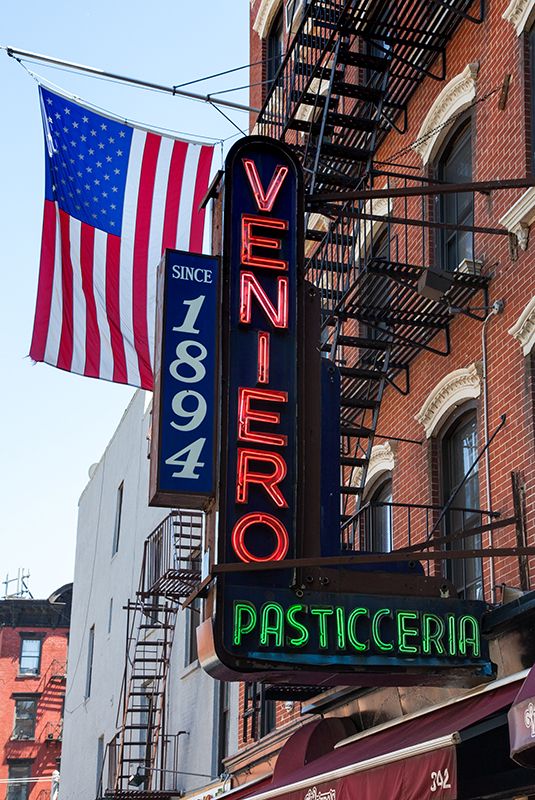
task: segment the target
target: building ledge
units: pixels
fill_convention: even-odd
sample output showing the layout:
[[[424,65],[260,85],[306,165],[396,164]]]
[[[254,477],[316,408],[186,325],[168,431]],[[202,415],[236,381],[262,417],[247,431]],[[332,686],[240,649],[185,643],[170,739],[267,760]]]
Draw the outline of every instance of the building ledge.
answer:
[[[486,637],[491,639],[502,634],[524,627],[527,621],[535,621],[535,591],[531,591],[508,603],[497,607],[490,611],[484,616],[482,628],[483,632]]]

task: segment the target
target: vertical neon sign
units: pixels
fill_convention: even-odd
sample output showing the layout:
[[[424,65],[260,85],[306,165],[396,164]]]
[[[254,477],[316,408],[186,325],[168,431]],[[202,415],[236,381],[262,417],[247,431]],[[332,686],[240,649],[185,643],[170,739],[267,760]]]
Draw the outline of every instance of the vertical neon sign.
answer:
[[[233,148],[227,157],[225,185],[225,273],[222,353],[223,357],[223,415],[219,550],[219,562],[245,562],[281,561],[294,555],[298,512],[300,346],[301,315],[299,310],[302,225],[300,169],[287,149],[276,142],[258,137],[248,137]],[[266,582],[266,586],[275,586],[282,575],[271,572],[260,577],[234,576],[225,580],[234,584]]]

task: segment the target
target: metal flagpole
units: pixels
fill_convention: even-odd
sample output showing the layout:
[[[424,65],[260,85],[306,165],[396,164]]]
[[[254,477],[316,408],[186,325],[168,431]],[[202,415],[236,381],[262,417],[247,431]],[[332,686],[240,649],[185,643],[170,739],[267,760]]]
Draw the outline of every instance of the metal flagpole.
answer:
[[[258,113],[260,109],[223,99],[219,99],[214,95],[204,95],[187,91],[173,86],[169,86],[139,79],[68,61],[50,56],[6,46],[0,46],[10,57],[21,57],[69,68],[82,72],[108,78],[138,86],[168,93],[177,96],[238,110]]]

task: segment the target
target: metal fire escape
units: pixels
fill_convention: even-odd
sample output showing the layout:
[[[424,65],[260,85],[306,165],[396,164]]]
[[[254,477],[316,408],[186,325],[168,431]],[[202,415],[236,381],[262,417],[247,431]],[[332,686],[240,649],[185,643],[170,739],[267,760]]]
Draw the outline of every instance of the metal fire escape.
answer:
[[[388,385],[405,395],[409,390],[409,364],[423,348],[444,356],[450,353],[449,330],[452,308],[466,307],[475,293],[481,291],[485,305],[488,280],[472,262],[466,270],[451,272],[451,286],[440,301],[427,299],[418,293],[418,281],[431,260],[426,232],[441,225],[433,222],[428,202],[422,198],[419,219],[413,219],[415,202],[403,199],[403,215],[393,218],[390,200],[379,209],[377,198],[335,202],[336,193],[381,188],[425,186],[430,180],[413,168],[396,163],[380,164],[374,160],[377,149],[389,131],[406,132],[408,125],[408,101],[423,78],[444,81],[446,73],[446,44],[463,20],[475,26],[483,21],[483,2],[476,17],[468,13],[473,3],[466,0],[412,0],[408,2],[375,2],[368,0],[313,0],[307,5],[256,123],[258,132],[287,142],[298,154],[304,167],[307,199],[307,237],[305,274],[320,294],[323,316],[323,349],[341,369],[341,448],[343,512],[342,528],[350,526],[360,506],[383,394]],[[418,255],[408,239],[411,224],[423,231]],[[375,228],[381,227],[381,241]]]
[[[121,800],[128,798],[160,797],[164,800],[177,794],[176,786],[168,788],[174,777],[168,778],[168,738],[166,728],[166,696],[171,654],[177,616],[181,603],[201,581],[200,569],[204,514],[193,511],[172,511],[145,541],[139,588],[135,599],[127,603],[127,633],[125,666],[122,691],[122,705],[118,712],[118,731],[108,746],[103,766],[99,796]]]

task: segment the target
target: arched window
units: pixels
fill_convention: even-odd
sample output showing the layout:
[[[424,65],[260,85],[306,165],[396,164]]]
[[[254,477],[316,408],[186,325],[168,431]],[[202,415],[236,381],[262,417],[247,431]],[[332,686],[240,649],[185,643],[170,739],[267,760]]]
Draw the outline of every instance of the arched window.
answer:
[[[268,83],[265,90],[269,91],[271,84],[275,77],[282,62],[283,54],[283,41],[284,37],[283,14],[282,6],[274,18],[267,37],[267,68],[266,75]]]
[[[469,119],[456,128],[447,141],[437,162],[437,176],[440,181],[456,184],[472,181],[472,147],[471,124]],[[465,259],[473,261],[473,232],[460,231],[455,228],[438,230],[436,254],[438,266],[447,271],[454,271]],[[443,194],[437,202],[438,221],[444,223],[473,226],[474,222],[474,201],[472,192]]]
[[[453,491],[463,480],[476,460],[478,452],[477,431],[477,419],[475,411],[471,410],[456,418],[446,431],[442,441],[442,489],[443,499],[446,504]],[[479,492],[479,481],[478,466],[476,465],[455,496],[445,518],[445,535],[455,537],[481,524]],[[451,559],[446,566],[446,576],[456,587],[463,599],[481,599],[483,594],[482,569],[482,560],[478,558]],[[481,534],[452,539],[447,549],[462,550],[481,548]]]
[[[392,546],[392,479],[388,476],[377,484],[369,499],[369,513],[367,519],[365,549],[372,552],[391,552]]]
[[[392,281],[385,275],[378,274],[370,284],[365,284],[364,293],[366,304],[372,308],[379,307],[385,309],[389,307],[392,288]],[[388,226],[383,226],[377,233],[372,232],[372,237],[367,256],[367,265],[386,266],[390,259],[390,241],[389,230]],[[383,319],[378,319],[372,324],[365,325],[363,333],[369,339],[385,339],[391,326]]]

